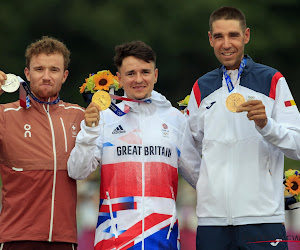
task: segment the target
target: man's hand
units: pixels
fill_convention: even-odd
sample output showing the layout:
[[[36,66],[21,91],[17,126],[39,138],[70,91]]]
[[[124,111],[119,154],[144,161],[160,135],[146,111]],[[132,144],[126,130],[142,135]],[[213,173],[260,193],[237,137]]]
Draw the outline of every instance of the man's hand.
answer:
[[[1,87],[1,86],[5,84],[5,81],[7,78],[6,74],[2,71],[0,71],[0,95],[4,92]]]
[[[87,108],[86,107],[85,114],[85,120],[86,126],[91,127],[97,126],[99,123],[100,117],[100,113],[99,113],[101,110],[99,106],[95,103],[91,102]]]
[[[268,120],[267,117],[265,110],[265,107],[261,100],[251,100],[242,104],[237,108],[237,112],[244,112],[244,111],[248,112],[247,116],[249,120],[253,120],[257,126],[261,128],[261,129],[266,125]]]

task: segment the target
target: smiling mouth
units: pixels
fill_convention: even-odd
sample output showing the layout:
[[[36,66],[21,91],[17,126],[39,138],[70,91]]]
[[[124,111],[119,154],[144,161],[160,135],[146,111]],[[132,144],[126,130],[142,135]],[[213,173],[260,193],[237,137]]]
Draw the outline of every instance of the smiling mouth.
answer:
[[[137,90],[141,90],[147,87],[143,86],[134,86],[133,89]]]
[[[223,56],[230,56],[234,54],[234,52],[225,52],[221,53]]]

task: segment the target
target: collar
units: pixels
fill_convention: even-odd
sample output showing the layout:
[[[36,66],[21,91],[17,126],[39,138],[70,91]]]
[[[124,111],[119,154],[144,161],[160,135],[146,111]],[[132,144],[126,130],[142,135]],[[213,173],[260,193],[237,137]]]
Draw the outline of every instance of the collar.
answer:
[[[244,55],[244,58],[248,59],[247,60],[246,66],[245,67],[241,75],[241,78],[249,73],[253,67],[255,63],[249,55]],[[222,77],[223,75],[222,65],[220,65],[219,70],[218,68],[220,76]]]
[[[37,102],[29,96],[30,100],[30,107],[27,109],[31,109],[31,108],[35,109],[40,112],[44,113],[46,109],[48,112],[51,111],[56,110],[62,102],[62,100],[61,100],[56,104],[48,105],[50,104],[42,104]]]

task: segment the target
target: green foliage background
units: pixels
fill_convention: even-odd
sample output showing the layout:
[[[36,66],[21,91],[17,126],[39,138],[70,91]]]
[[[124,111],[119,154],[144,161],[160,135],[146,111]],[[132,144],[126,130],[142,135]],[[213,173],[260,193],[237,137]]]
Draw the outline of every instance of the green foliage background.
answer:
[[[61,96],[62,100],[85,106],[78,89],[88,75],[103,69],[108,69],[115,73],[112,58],[114,54],[114,48],[117,44],[139,39],[150,45],[156,52],[158,57],[159,79],[155,89],[163,94],[171,101],[174,106],[190,92],[193,84],[198,77],[215,68],[219,65],[208,42],[208,20],[212,11],[219,7],[227,5],[238,7],[245,13],[251,32],[250,42],[246,47],[246,51],[255,61],[269,65],[280,70],[287,80],[296,102],[300,104],[300,89],[297,77],[299,52],[298,48],[300,16],[298,12],[300,5],[300,0],[254,0],[250,1],[234,0],[227,1],[219,0],[204,1],[188,0],[151,0],[146,1],[136,0],[43,0],[33,0],[25,2],[20,0],[0,1],[0,69],[7,73],[15,73],[25,79],[23,71],[25,64],[24,53],[28,44],[44,35],[54,36],[65,42],[71,51],[71,57],[70,74],[67,81],[63,86]],[[12,102],[18,99],[18,93],[9,94],[5,93],[0,96],[0,103]],[[299,169],[299,162],[287,161],[287,164]]]

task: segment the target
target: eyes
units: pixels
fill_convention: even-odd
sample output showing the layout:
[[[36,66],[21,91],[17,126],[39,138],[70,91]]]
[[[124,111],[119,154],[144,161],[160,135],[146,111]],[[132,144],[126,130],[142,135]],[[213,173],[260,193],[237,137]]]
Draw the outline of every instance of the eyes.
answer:
[[[46,68],[42,67],[36,67],[35,66],[34,71],[38,72],[42,72],[46,70]],[[57,73],[55,72],[60,72],[60,69],[56,67],[52,67],[48,70],[50,70],[50,72]]]
[[[144,69],[146,70],[142,70],[141,73],[143,76],[147,76],[147,75],[151,74],[151,70]],[[138,73],[134,71],[128,71],[130,72],[126,72],[125,75],[128,76],[134,76]]]
[[[228,36],[230,38],[237,38],[241,37],[241,34],[238,32],[231,32],[233,33],[229,33]],[[215,39],[221,39],[225,37],[224,34],[218,33],[216,34],[214,34],[213,37]]]

